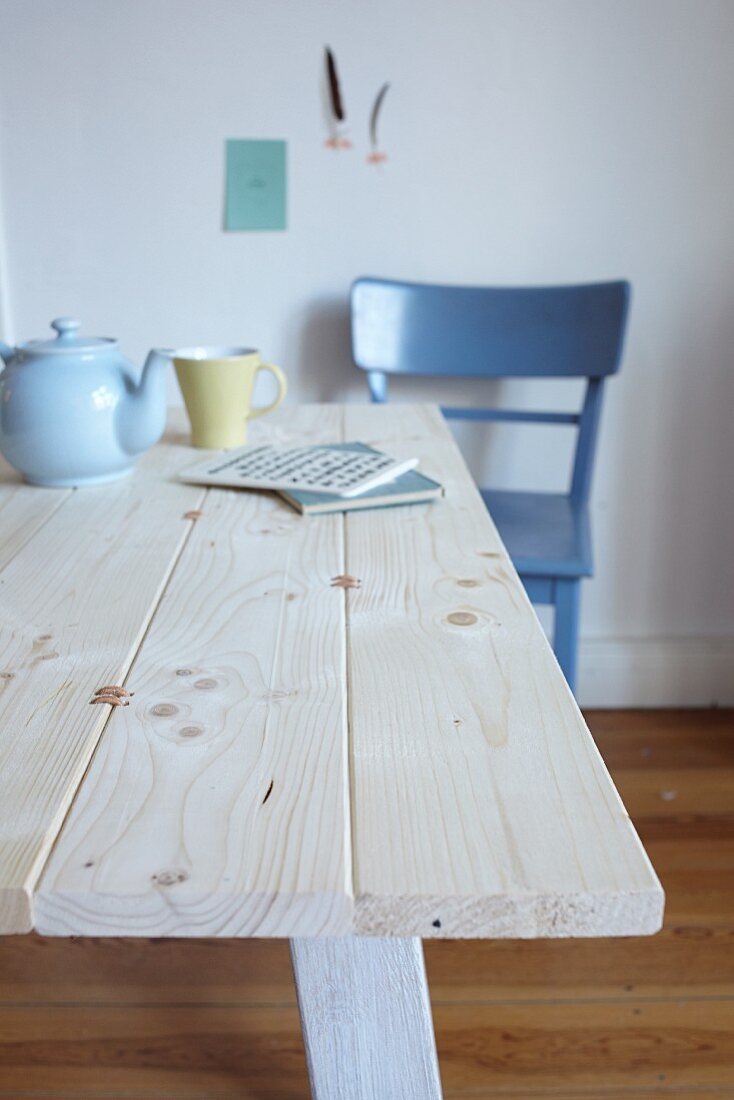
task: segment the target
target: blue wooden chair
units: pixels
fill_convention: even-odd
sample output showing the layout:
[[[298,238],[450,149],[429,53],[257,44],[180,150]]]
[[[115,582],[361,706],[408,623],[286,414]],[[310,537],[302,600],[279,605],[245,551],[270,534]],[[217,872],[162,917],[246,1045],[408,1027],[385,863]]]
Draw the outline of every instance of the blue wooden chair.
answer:
[[[474,288],[415,284],[363,277],[353,284],[351,298],[353,360],[366,373],[372,401],[385,402],[388,395],[388,374],[474,378],[532,377],[587,378],[587,385],[580,413],[519,411],[487,408],[443,408],[445,416],[469,420],[577,425],[578,435],[569,493],[550,493],[480,490],[532,601],[555,607],[554,650],[572,691],[575,687],[581,578],[593,574],[588,503],[605,378],[619,369],[630,291],[627,281],[572,286],[537,288]]]

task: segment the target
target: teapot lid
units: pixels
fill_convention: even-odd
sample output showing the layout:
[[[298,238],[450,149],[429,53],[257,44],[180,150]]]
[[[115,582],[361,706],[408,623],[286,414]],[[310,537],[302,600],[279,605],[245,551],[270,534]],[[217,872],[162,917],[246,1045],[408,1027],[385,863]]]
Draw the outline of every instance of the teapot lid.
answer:
[[[34,353],[61,352],[71,351],[77,353],[82,351],[114,347],[118,344],[116,340],[109,338],[79,337],[76,333],[80,326],[79,321],[65,316],[52,321],[51,326],[57,333],[56,338],[44,340],[39,339],[31,340],[19,346],[25,351]]]

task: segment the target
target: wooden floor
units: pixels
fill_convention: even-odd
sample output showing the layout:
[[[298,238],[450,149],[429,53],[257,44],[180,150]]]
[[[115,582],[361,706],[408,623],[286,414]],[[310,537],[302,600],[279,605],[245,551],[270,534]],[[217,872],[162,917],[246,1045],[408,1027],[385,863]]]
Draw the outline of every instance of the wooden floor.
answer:
[[[653,939],[565,941],[431,943],[425,948],[446,1098],[567,1098],[571,1100],[734,1097],[734,712],[591,712],[589,723],[666,890],[668,914],[663,932]],[[0,940],[0,1097],[143,1100],[306,1099],[308,1089],[286,944],[279,941],[75,941],[10,936]]]

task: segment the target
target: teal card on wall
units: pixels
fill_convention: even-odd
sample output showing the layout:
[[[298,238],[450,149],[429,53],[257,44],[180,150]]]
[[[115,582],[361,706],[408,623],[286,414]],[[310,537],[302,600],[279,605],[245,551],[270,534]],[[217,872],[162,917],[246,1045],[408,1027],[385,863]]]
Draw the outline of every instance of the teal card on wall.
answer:
[[[229,231],[256,230],[284,230],[286,226],[286,142],[282,140],[246,140],[232,139],[226,141],[225,229]]]

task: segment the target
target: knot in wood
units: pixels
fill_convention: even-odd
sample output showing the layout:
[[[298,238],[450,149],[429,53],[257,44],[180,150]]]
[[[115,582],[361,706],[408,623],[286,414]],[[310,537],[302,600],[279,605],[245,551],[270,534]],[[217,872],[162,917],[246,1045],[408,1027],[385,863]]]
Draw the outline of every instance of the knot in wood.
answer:
[[[151,709],[151,713],[156,716],[167,717],[173,716],[178,712],[178,708],[174,705],[170,703],[161,703],[154,705]]]
[[[97,694],[89,701],[91,705],[109,705],[114,707],[125,706],[129,705],[129,699],[123,699],[116,695],[101,694]]]
[[[131,697],[134,693],[121,686],[115,685],[106,685],[95,690],[95,696],[103,696],[101,695],[115,696],[122,699]]]
[[[159,886],[168,887],[178,884],[187,880],[189,876],[187,872],[183,870],[177,870],[166,870],[157,873],[152,876],[152,880]]]
[[[453,625],[460,626],[470,626],[476,624],[479,618],[474,613],[463,611],[451,612],[447,617],[447,621]]]
[[[345,575],[334,576],[331,580],[331,587],[337,587],[345,589],[357,589],[361,587],[361,580],[351,575]]]
[[[179,732],[181,737],[186,738],[193,738],[199,736],[204,732],[203,727],[194,725],[184,726]]]

